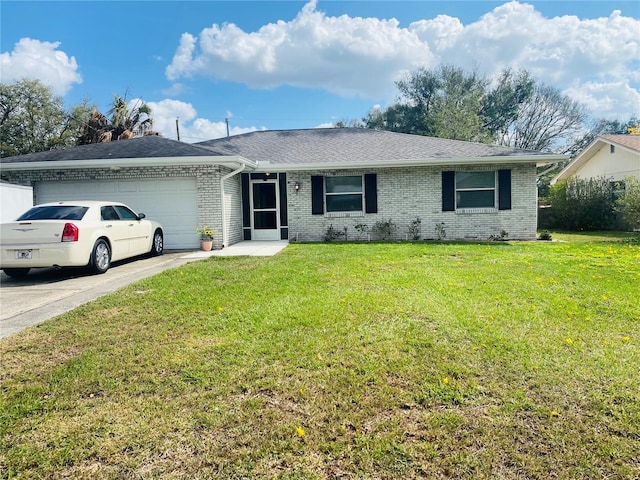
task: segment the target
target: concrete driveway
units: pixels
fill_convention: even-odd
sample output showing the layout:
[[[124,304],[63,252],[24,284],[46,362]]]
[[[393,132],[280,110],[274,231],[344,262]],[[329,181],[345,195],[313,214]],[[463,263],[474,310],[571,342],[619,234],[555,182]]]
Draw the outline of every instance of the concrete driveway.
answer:
[[[71,310],[81,305],[133,282],[153,275],[166,269],[176,267],[191,260],[185,259],[185,252],[173,252],[158,257],[133,259],[114,263],[105,274],[95,275],[82,268],[72,268],[57,270],[52,268],[34,269],[23,279],[10,278],[2,272],[0,278],[0,338],[10,335],[27,326],[34,325],[53,317]]]
[[[6,337],[28,326],[34,325],[61,314],[143,278],[149,277],[167,269],[175,268],[186,263],[214,256],[234,256],[238,255],[261,256],[271,256],[282,250],[289,242],[241,242],[223,249],[210,252],[166,252],[163,256],[147,258],[142,257],[115,262],[105,274],[94,275],[81,268],[72,268],[57,270],[52,268],[32,270],[25,279],[17,279],[6,276],[4,272],[0,273],[0,338]]]

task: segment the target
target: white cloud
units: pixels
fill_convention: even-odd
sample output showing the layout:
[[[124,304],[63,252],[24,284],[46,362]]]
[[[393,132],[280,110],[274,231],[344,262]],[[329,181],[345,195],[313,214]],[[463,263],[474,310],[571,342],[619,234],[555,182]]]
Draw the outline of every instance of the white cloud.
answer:
[[[255,88],[268,88],[283,85],[325,89],[331,92],[346,95],[380,96],[394,89],[394,82],[403,70],[416,68],[421,64],[432,62],[433,57],[427,44],[420,41],[414,32],[400,28],[396,19],[387,20],[344,16],[329,17],[315,9],[315,2],[309,2],[295,18],[289,22],[281,21],[263,26],[256,32],[244,32],[234,24],[214,25],[203,30],[197,38],[189,33],[183,34],[171,64],[166,68],[166,76],[171,80],[198,75],[244,83]]]
[[[166,99],[158,102],[145,102],[151,107],[153,120],[154,130],[160,132],[164,138],[177,139],[176,118],[178,121],[180,140],[189,143],[193,143],[227,136],[227,126],[225,121],[214,122],[197,116],[197,111],[191,104],[175,100]],[[259,130],[255,127],[243,128],[230,126],[230,134],[234,135]],[[134,99],[129,104],[135,104],[140,99]],[[231,112],[227,112],[229,119],[232,115]]]
[[[600,112],[602,117],[616,119],[621,121],[625,121],[629,119],[630,114],[637,114],[640,110],[640,92],[630,86],[628,81],[624,80],[610,82],[588,82],[570,87],[563,92],[572,98],[586,105],[589,111]]]
[[[26,78],[31,79],[39,79],[44,85],[48,86],[55,95],[63,96],[70,90],[73,85],[82,83],[82,78],[78,71],[78,67],[75,57],[70,57],[63,51],[58,49],[60,42],[45,42],[28,38],[22,38],[14,47],[13,52],[4,52],[0,54],[1,79],[3,83],[12,83]]]
[[[184,33],[171,63],[165,70],[169,80],[200,76],[243,83],[254,88],[269,88],[284,85],[323,89],[342,95],[354,95],[379,100],[388,100],[396,91],[394,83],[403,73],[421,66],[432,67],[440,63],[453,64],[491,76],[506,67],[529,70],[537,79],[566,91],[577,99],[587,99],[586,90],[593,97],[589,105],[597,108],[594,115],[608,115],[616,112],[625,115],[638,112],[640,105],[632,103],[638,92],[637,62],[640,57],[640,19],[622,16],[618,10],[606,18],[584,19],[569,15],[547,18],[529,4],[512,1],[499,6],[472,23],[464,26],[458,18],[444,15],[414,22],[404,29],[396,19],[361,18],[348,16],[330,17],[317,10],[315,1],[308,2],[293,20],[268,24],[253,32],[246,32],[233,24],[213,25],[196,35]],[[619,100],[598,100],[598,91],[606,92]],[[626,84],[617,95],[607,86]]]

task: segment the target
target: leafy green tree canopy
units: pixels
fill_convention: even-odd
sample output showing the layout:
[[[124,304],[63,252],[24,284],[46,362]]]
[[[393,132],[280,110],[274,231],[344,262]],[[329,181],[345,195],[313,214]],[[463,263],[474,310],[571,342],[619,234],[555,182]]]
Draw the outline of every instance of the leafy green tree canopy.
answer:
[[[66,147],[76,144],[78,122],[66,112],[61,98],[53,95],[50,89],[39,81],[25,79],[12,84],[0,84],[0,156],[5,157]],[[77,114],[83,109],[81,105],[74,108]]]
[[[574,138],[582,128],[587,116],[586,108],[563,94],[556,88],[539,83],[525,70],[514,72],[508,68],[504,70],[492,81],[452,65],[444,65],[432,70],[423,68],[410,73],[405,79],[395,82],[399,92],[398,102],[383,110],[373,110],[363,120],[364,127],[462,140],[499,144],[519,148],[544,151],[556,151],[561,148],[560,144]]]

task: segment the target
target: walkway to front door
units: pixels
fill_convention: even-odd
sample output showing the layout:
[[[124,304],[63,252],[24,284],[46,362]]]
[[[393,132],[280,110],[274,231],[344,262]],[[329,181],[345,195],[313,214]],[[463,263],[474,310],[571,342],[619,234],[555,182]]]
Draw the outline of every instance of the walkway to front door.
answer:
[[[208,252],[202,251],[198,251],[186,254],[180,258],[192,259],[207,258],[211,256],[272,256],[283,250],[289,243],[287,240],[281,240],[279,241],[244,241],[231,245],[219,250],[213,250]]]

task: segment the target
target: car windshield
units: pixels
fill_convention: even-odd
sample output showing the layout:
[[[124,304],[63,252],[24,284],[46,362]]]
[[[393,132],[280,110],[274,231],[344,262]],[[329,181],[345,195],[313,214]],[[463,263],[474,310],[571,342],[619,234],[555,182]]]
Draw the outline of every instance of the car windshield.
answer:
[[[17,221],[34,220],[81,220],[89,208],[85,206],[77,206],[56,205],[52,206],[37,206],[32,208],[18,218]]]

